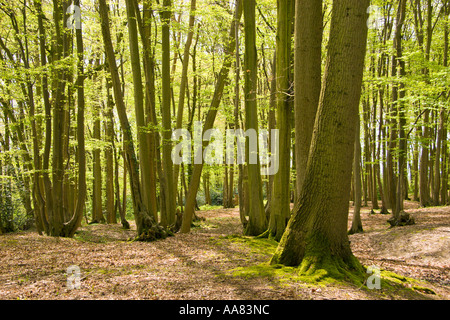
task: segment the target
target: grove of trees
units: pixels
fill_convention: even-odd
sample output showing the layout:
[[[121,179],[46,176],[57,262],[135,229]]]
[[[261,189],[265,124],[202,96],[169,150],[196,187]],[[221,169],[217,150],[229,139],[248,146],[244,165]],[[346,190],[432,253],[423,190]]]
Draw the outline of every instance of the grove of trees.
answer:
[[[446,205],[450,202],[448,140],[450,84],[448,57],[450,0],[72,0],[2,0],[0,10],[0,234],[34,227],[41,236],[72,237],[83,222],[117,224],[130,229],[130,218],[136,223],[136,239],[146,241],[161,239],[178,232],[189,233],[199,206],[239,207],[244,235],[273,238],[280,243],[271,263],[298,266],[307,275],[324,268],[331,273],[362,272],[362,268],[350,249],[347,233],[363,232],[358,208],[368,205],[374,213],[384,214],[392,227],[415,223],[413,218],[404,211],[404,200],[419,201],[422,206]],[[278,129],[275,142],[271,134],[265,143],[275,152],[276,174],[265,174],[269,165],[258,156],[256,162],[249,161],[255,152],[246,135],[245,164],[234,158],[234,163],[196,161],[208,151],[220,156],[212,130],[254,130],[259,137],[264,130]],[[190,135],[203,137],[202,145],[191,153],[191,158],[179,164],[172,161],[175,146],[184,138],[172,136],[177,128]],[[347,228],[350,200],[355,206],[351,230]]]

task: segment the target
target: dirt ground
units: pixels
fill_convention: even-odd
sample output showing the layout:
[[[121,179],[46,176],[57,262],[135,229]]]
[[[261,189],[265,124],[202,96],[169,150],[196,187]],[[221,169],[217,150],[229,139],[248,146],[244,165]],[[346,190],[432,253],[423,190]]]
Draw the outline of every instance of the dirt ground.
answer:
[[[197,212],[206,219],[198,223],[190,234],[179,234],[157,242],[147,243],[128,241],[136,235],[134,230],[123,230],[120,225],[88,225],[81,228],[73,239],[46,237],[31,231],[0,235],[0,299],[201,299],[239,300],[266,299],[336,299],[340,300],[353,299],[429,299],[448,300],[450,296],[450,207],[418,208],[417,204],[408,201],[405,209],[415,217],[416,225],[390,228],[386,221],[390,216],[369,213],[370,209],[366,207],[361,211],[364,233],[350,236],[353,253],[366,266],[375,265],[383,269],[421,281],[421,286],[433,290],[403,290],[408,288],[368,290],[351,284],[331,284],[324,287],[306,285],[297,281],[282,281],[276,277],[266,276],[246,278],[232,275],[229,271],[239,267],[247,267],[266,262],[271,258],[270,250],[256,250],[242,243],[231,240],[230,235],[242,235],[242,230],[237,209],[225,209]],[[80,289],[70,290],[67,286],[67,268],[72,265],[80,266]],[[349,226],[353,215],[350,211]]]

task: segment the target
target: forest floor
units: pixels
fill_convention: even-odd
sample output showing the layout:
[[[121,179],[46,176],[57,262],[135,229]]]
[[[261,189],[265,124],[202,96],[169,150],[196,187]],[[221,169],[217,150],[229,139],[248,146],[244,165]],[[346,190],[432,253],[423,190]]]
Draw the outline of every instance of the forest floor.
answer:
[[[73,239],[40,236],[34,231],[19,232],[0,236],[0,299],[221,299],[244,300],[251,299],[358,299],[362,300],[389,299],[450,299],[450,207],[438,207],[420,208],[414,202],[406,202],[406,211],[414,216],[416,224],[402,227],[390,228],[386,221],[390,216],[378,214],[369,214],[370,208],[364,207],[361,212],[364,233],[350,235],[352,251],[364,266],[376,265],[384,270],[381,276],[389,275],[389,282],[382,281],[380,289],[369,289],[365,286],[340,281],[317,285],[300,281],[293,274],[270,268],[267,264],[276,247],[276,242],[266,239],[256,239],[242,236],[242,227],[240,223],[238,209],[221,209],[197,212],[205,220],[198,222],[190,234],[177,234],[164,240],[148,243],[128,241],[135,236],[135,230],[123,230],[120,225],[95,224],[82,226]],[[68,290],[66,269],[72,265],[79,266],[81,273],[81,289]],[[349,226],[352,215],[350,211]]]

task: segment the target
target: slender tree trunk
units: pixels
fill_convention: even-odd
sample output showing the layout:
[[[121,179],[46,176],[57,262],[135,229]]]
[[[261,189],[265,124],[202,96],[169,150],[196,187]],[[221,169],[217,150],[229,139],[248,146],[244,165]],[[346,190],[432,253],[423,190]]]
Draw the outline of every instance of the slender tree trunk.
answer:
[[[162,102],[161,106],[162,124],[163,131],[162,134],[162,152],[163,160],[162,164],[164,177],[164,185],[161,186],[164,192],[164,209],[161,216],[161,224],[164,226],[170,226],[175,223],[176,203],[176,192],[174,182],[174,175],[173,164],[171,155],[172,149],[171,136],[172,138],[171,113],[171,84],[170,61],[170,28],[171,6],[171,0],[163,0],[163,9],[161,13],[162,27],[162,63],[161,67],[162,75]]]
[[[355,144],[353,164],[354,191],[354,209],[351,227],[349,231],[349,234],[359,233],[363,232],[363,228],[360,214],[362,190],[361,185],[361,172],[360,167],[361,155],[360,132],[360,128],[359,115],[356,127]]]
[[[105,177],[106,215],[107,223],[112,224],[117,224],[116,213],[116,207],[114,183],[115,173],[116,171],[114,157],[114,134],[113,109],[114,105],[111,91],[112,85],[109,75],[106,80],[107,94],[107,100],[105,114],[105,137],[108,144],[105,149]]]
[[[291,82],[290,75],[292,20],[292,10],[294,3],[292,0],[277,0],[277,19],[276,64],[276,127],[279,131],[279,144],[276,148],[276,158],[278,170],[274,177],[271,195],[271,212],[268,231],[270,237],[274,237],[277,241],[280,240],[290,217],[290,176],[291,112],[289,102],[289,91]]]
[[[256,9],[256,4],[255,0],[245,0],[243,4],[245,40],[245,53],[244,57],[245,81],[244,89],[245,99],[245,130],[255,130],[258,137],[257,88],[257,62],[256,39],[256,25],[255,21]],[[246,161],[248,173],[249,221],[245,230],[245,234],[254,236],[259,235],[265,231],[267,224],[263,202],[261,172],[260,167],[258,145],[254,146],[250,146],[250,139],[246,138]],[[250,163],[250,152],[254,153],[256,149],[256,163]]]
[[[138,31],[137,24],[137,17],[135,5],[137,5],[136,0],[126,0],[127,21],[129,38],[131,68],[132,68],[134,95],[134,101],[137,129],[137,134],[139,149],[139,167],[141,174],[141,184],[143,201],[148,210],[153,213],[156,202],[152,203],[150,193],[152,188],[151,185],[150,165],[152,164],[150,160],[150,151],[148,137],[146,130],[147,123],[144,111],[144,90],[142,82],[142,76],[139,49]]]
[[[401,81],[399,84],[394,84],[392,88],[392,105],[393,117],[391,130],[390,145],[390,162],[393,159],[392,152],[396,145],[395,141],[398,137],[398,163],[397,168],[399,174],[395,177],[393,168],[389,168],[390,176],[390,194],[392,209],[392,218],[389,219],[391,225],[397,225],[399,222],[403,213],[404,187],[404,181],[406,169],[406,160],[407,152],[405,132],[406,118],[404,105],[402,100],[405,96],[404,85]],[[406,11],[406,0],[400,0],[398,5],[393,46],[394,52],[392,59],[392,75],[402,78],[405,76],[405,63],[403,59],[402,40],[402,30],[405,19]],[[393,166],[392,162],[389,164]]]
[[[167,232],[159,226],[152,215],[150,215],[142,199],[142,192],[139,177],[139,169],[132,138],[131,129],[123,99],[123,95],[117,66],[111,39],[109,26],[108,7],[105,0],[99,0],[99,9],[101,21],[101,26],[104,45],[110,71],[117,112],[122,129],[124,142],[125,163],[130,179],[130,184],[133,203],[133,210],[136,223],[138,240],[153,240],[165,237],[167,236]]]
[[[93,152],[93,180],[92,217],[92,223],[104,223],[105,221],[103,214],[102,203],[102,180],[101,157],[101,152],[99,144],[95,144]],[[93,111],[93,122],[94,120],[93,129],[93,139],[99,142],[101,141],[101,124],[100,101],[96,101],[98,102],[94,102]],[[99,65],[100,61],[98,58],[97,65]],[[94,81],[98,78],[94,75]]]
[[[295,54],[294,75],[295,95],[294,99],[295,121],[296,175],[296,191],[298,200],[305,175],[314,124],[318,107],[321,88],[322,42],[323,25],[322,18],[322,0],[296,0],[295,35]]]

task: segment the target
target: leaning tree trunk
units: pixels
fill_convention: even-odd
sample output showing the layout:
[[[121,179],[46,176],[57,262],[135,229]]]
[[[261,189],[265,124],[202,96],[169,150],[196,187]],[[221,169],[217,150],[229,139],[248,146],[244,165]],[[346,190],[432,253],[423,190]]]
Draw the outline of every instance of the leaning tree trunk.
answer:
[[[347,226],[355,134],[365,58],[367,34],[367,10],[370,0],[334,0],[333,5],[328,53],[320,101],[304,183],[300,194],[299,203],[289,223],[271,262],[293,266],[300,266],[300,274],[321,278],[325,276],[338,277],[350,272],[363,276],[361,265],[351,252],[347,231]]]

